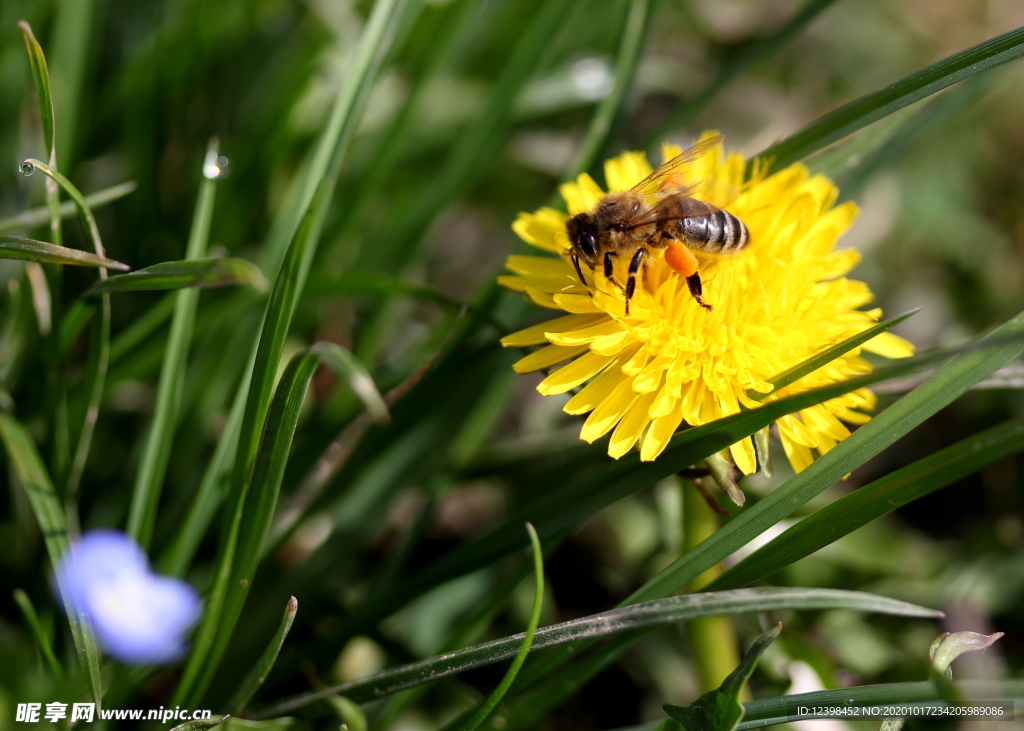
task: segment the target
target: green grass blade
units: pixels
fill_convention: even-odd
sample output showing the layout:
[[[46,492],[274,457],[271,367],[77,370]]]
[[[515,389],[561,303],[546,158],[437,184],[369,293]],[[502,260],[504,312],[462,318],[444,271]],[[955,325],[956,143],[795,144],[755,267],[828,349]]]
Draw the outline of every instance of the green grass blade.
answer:
[[[372,377],[366,369],[350,351],[333,343],[321,342],[313,345],[310,350],[321,357],[338,377],[346,381],[353,392],[362,402],[372,419],[378,424],[385,425],[391,422],[389,410]]]
[[[297,612],[298,604],[295,597],[290,597],[280,624],[273,638],[248,675],[243,681],[228,705],[234,715],[241,713],[264,682],[272,669],[274,664],[293,623]]]
[[[843,497],[809,516],[729,569],[708,586],[708,590],[730,589],[750,584],[830,544],[873,520],[976,471],[986,465],[1024,448],[1024,416],[984,431],[892,473]]]
[[[661,141],[674,130],[684,127],[713,99],[733,80],[749,68],[777,52],[825,10],[833,4],[836,0],[809,0],[787,23],[774,33],[757,41],[747,50],[725,64],[710,83],[690,101],[684,103],[676,110],[646,138],[642,146],[648,147]]]
[[[261,271],[252,263],[240,258],[218,257],[164,262],[123,275],[114,276],[96,284],[87,291],[86,296],[107,292],[151,291],[217,287],[237,285],[248,285],[259,291],[267,291],[268,285]]]
[[[49,75],[45,56],[28,23],[22,20],[19,24],[28,53],[31,70],[37,93],[42,122],[43,134],[49,162],[55,164],[56,155],[54,133],[55,128],[54,115]]]
[[[227,714],[215,719],[203,721],[188,721],[171,728],[169,731],[203,731],[215,727],[231,718],[229,714]]]
[[[237,541],[237,549],[218,622],[218,630],[198,685],[200,693],[211,680],[247,598],[260,556],[260,550],[269,530],[300,410],[310,381],[323,358],[319,353],[306,351],[292,358],[281,377],[268,412],[258,452],[252,468],[251,495],[241,520]]]
[[[70,546],[67,519],[51,480],[29,434],[13,417],[0,411],[0,438],[7,453],[9,464],[23,486],[26,496],[39,525],[52,566],[56,567]],[[98,714],[101,705],[102,687],[99,665],[99,653],[92,633],[83,616],[74,612],[67,614],[79,660],[87,667],[92,692]]]
[[[640,54],[643,48],[651,11],[651,0],[631,0],[616,60],[616,65],[611,89],[595,111],[574,159],[566,176],[568,180],[574,179],[581,173],[591,169],[604,146],[633,79]]]
[[[861,97],[825,115],[789,137],[763,151],[757,156],[770,161],[776,171],[805,158],[814,152],[896,111],[967,78],[979,74],[1024,55],[1024,28],[1018,28],[948,57],[876,91]]]
[[[15,259],[45,263],[66,264],[77,266],[94,267],[126,271],[130,268],[122,263],[86,252],[31,239],[0,235],[0,259]]]
[[[162,487],[170,457],[184,383],[198,300],[198,291],[187,289],[176,295],[173,318],[161,368],[153,417],[145,438],[140,466],[136,475],[127,523],[127,531],[145,550],[149,549]],[[113,277],[101,282],[90,291],[127,291],[135,289],[176,289],[180,287],[199,287],[216,270],[229,275],[217,262],[225,260],[203,259],[207,251],[216,190],[215,178],[205,177],[200,186],[184,261],[161,264],[132,273],[136,280],[127,282],[121,277]],[[245,263],[253,270],[262,277],[253,265]],[[210,145],[215,157],[216,146]]]
[[[0,234],[7,234],[31,230],[45,224],[49,219],[49,209],[45,207],[39,207],[26,210],[8,218],[0,219]],[[85,201],[90,208],[94,210],[124,197],[138,188],[136,181],[128,181],[85,196]],[[59,213],[61,220],[76,215],[77,209],[74,201],[67,201],[60,204]]]
[[[927,682],[907,682],[843,688],[750,701],[744,704],[745,717],[738,727],[739,731],[800,720],[807,717],[786,712],[794,706],[869,706],[893,704],[909,704],[942,701],[942,696],[935,683]],[[987,680],[962,681],[956,684],[974,701],[992,700],[1021,702],[1024,698],[1024,680],[1016,679],[999,681]]]
[[[890,329],[920,311],[920,309],[915,309],[894,317],[865,330],[830,347],[769,380],[774,387],[772,392],[762,393],[751,391],[747,394],[752,400],[761,401],[770,394],[778,391],[810,374],[853,349],[861,346],[876,336]]]
[[[170,547],[157,563],[163,572],[179,577],[184,577],[216,512],[226,493],[226,484],[231,471],[239,437],[245,404],[244,395],[248,391],[254,356],[253,352],[245,370],[246,375],[239,385],[226,423],[213,455],[204,472],[185,521]]]
[[[533,551],[535,578],[535,588],[533,605],[529,622],[518,651],[501,682],[466,722],[462,724],[459,731],[475,731],[491,713],[501,700],[515,679],[531,648],[539,622],[543,601],[544,582],[543,563],[540,541],[533,526],[526,523]]]
[[[59,682],[63,680],[63,671],[52,650],[49,639],[40,622],[36,612],[29,597],[21,588],[13,590],[13,598],[18,605],[36,640],[42,658],[47,664],[54,679]]]
[[[382,56],[390,42],[389,32],[404,7],[402,0],[377,0],[364,31],[307,175],[300,201],[301,221],[293,235],[274,285],[258,344],[249,387],[237,395],[245,404],[216,564],[213,586],[207,598],[206,611],[196,635],[191,654],[176,692],[175,702],[195,706],[217,666],[234,622],[221,624],[221,615],[233,566],[252,467],[287,333],[314,254],[323,222],[349,142],[361,116]],[[239,556],[241,562],[252,560],[247,556]]]
[[[539,629],[535,634],[532,651],[563,645],[585,638],[594,640],[644,627],[653,627],[705,617],[799,609],[814,610],[838,608],[906,617],[939,617],[942,612],[889,598],[863,592],[828,589],[766,587],[720,592],[682,595],[616,609]],[[525,636],[521,633],[389,670],[374,676],[331,688],[324,692],[339,693],[360,703],[443,677],[504,660],[514,655]],[[288,712],[319,699],[319,694],[310,692],[277,704],[263,712],[264,716]]]

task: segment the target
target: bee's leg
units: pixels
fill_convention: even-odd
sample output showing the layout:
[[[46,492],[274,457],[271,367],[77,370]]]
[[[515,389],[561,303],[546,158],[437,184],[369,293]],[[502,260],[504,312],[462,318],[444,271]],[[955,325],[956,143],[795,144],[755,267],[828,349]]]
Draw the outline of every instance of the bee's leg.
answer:
[[[605,278],[620,290],[624,289],[617,281],[614,276],[613,259],[616,255],[615,252],[607,251],[603,259],[604,273]]]
[[[628,278],[625,290],[625,299],[626,305],[625,309],[627,317],[629,314],[629,303],[635,292],[636,280],[636,275],[640,268],[643,262],[646,251],[643,247],[639,247],[631,259],[628,271]]]
[[[671,239],[666,247],[665,260],[671,268],[685,278],[691,294],[701,307],[711,310],[712,306],[704,302],[702,298],[702,284],[698,270],[698,262],[693,252],[680,241]]]
[[[571,255],[571,259],[578,274],[580,282],[586,287],[587,283],[580,266],[578,256],[574,255]]]

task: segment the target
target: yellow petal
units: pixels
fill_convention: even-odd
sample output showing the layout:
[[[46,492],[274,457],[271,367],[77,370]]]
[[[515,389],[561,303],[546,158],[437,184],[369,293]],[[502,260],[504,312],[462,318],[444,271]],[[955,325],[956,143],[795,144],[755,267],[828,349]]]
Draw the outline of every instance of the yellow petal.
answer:
[[[580,434],[581,439],[591,443],[611,430],[629,408],[639,397],[632,390],[630,381],[623,379],[591,413],[584,424]]]
[[[588,295],[566,294],[555,294],[553,297],[554,302],[562,309],[566,311],[579,314],[593,313],[601,311],[594,304],[593,299]]]
[[[513,369],[519,374],[528,373],[547,368],[567,360],[587,351],[587,346],[565,347],[554,345],[549,345],[526,356],[513,364]]]
[[[810,449],[806,446],[792,442],[780,429],[780,434],[783,447],[789,461],[797,473],[801,472],[813,463],[813,457]]]
[[[730,452],[737,466],[744,475],[748,475],[756,472],[757,466],[755,451],[751,439],[748,437],[730,446]]]
[[[528,243],[539,248],[556,253],[563,251],[569,247],[565,226],[568,216],[564,213],[551,208],[545,207],[534,213],[520,213],[512,226],[514,232],[522,239]]]
[[[523,275],[545,277],[549,278],[565,276],[576,278],[575,273],[570,265],[560,258],[513,255],[506,260],[506,268],[515,273]]]
[[[634,447],[641,434],[650,422],[649,409],[654,399],[655,393],[643,394],[635,400],[618,423],[609,442],[608,455],[615,459],[619,459]]]
[[[902,358],[911,357],[915,351],[914,345],[890,332],[883,332],[870,340],[863,345],[864,350],[880,355],[887,358]]]
[[[556,303],[553,295],[530,286],[526,286],[525,293],[531,301],[545,308],[559,310],[563,309]]]
[[[609,191],[621,191],[629,189],[651,173],[653,169],[646,159],[646,155],[642,152],[626,152],[619,156],[606,161],[604,166],[606,183]]]
[[[544,335],[549,332],[555,333],[587,327],[596,323],[603,319],[604,315],[578,315],[573,314],[552,319],[524,329],[503,337],[500,342],[505,347],[520,347],[544,344],[550,341]]]
[[[542,395],[546,396],[564,393],[588,380],[603,369],[615,356],[603,356],[592,353],[586,353],[575,360],[551,374],[538,385],[537,389]]]
[[[583,173],[573,182],[562,184],[558,189],[565,200],[570,215],[575,215],[582,212],[591,210],[602,197],[604,193],[594,180],[588,174]]]
[[[625,328],[618,322],[614,320],[602,318],[599,322],[584,328],[560,332],[549,332],[548,340],[553,343],[563,345],[573,345],[588,344],[605,336],[626,332]]]
[[[567,402],[563,409],[565,413],[572,415],[580,415],[591,411],[607,398],[620,383],[625,382],[627,378],[621,371],[619,364],[621,358],[607,367],[599,376],[589,383]]]
[[[682,414],[678,401],[674,410],[668,415],[654,419],[644,436],[641,447],[641,461],[652,461],[664,451],[682,420]]]

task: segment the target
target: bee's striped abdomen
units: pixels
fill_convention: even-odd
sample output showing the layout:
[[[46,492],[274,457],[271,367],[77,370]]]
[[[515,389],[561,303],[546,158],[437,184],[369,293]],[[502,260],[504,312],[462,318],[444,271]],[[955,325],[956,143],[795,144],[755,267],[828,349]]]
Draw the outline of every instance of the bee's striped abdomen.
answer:
[[[748,229],[740,219],[727,211],[719,210],[712,214],[681,219],[677,221],[678,234],[689,247],[709,253],[720,254],[732,253],[742,250],[749,244],[750,236]]]

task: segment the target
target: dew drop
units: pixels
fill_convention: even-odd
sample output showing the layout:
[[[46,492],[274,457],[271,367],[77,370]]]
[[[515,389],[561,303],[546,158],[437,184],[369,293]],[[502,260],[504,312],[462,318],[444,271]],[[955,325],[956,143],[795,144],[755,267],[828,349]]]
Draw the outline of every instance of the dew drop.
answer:
[[[19,166],[19,171],[22,175],[27,177],[32,175],[35,172],[36,168],[34,164],[28,161],[23,161]]]
[[[230,163],[228,158],[224,156],[218,156],[215,150],[209,150],[205,158],[203,166],[203,173],[206,178],[213,180],[225,178],[229,175],[229,167]]]

